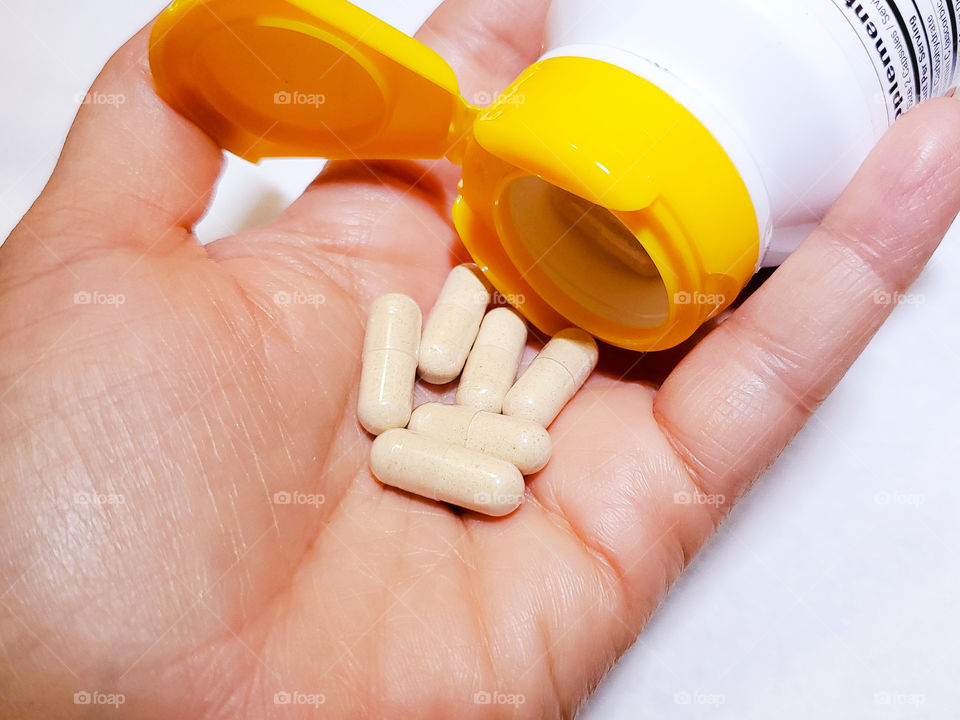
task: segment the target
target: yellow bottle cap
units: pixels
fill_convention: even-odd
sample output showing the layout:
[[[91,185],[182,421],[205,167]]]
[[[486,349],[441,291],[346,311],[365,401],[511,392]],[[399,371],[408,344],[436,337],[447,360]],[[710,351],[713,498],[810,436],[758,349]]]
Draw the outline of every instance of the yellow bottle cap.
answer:
[[[730,304],[753,275],[759,251],[759,230],[751,198],[732,161],[703,124],[659,87],[624,69],[595,59],[551,57],[532,66],[483,113],[462,99],[454,71],[437,53],[345,0],[177,0],[159,17],[151,36],[150,61],[159,94],[231,152],[254,162],[269,155],[367,159],[447,157],[464,165],[462,189],[453,217],[466,247],[495,286],[537,326],[549,334],[573,324],[614,345],[637,350],[665,349],[688,339],[702,323]]]
[[[211,135],[223,147],[248,160],[282,156],[319,156],[329,158],[440,158],[452,151],[472,123],[472,111],[461,97],[455,73],[441,57],[427,47],[345,0],[177,0],[158,18],[151,35],[150,61],[158,91],[165,100]]]
[[[608,63],[581,57],[552,57],[533,65],[478,118],[464,158],[463,195],[454,210],[456,225],[468,249],[503,295],[517,299],[528,319],[548,334],[573,324],[616,346],[639,350],[667,349],[689,338],[701,324],[731,304],[754,273],[759,253],[759,227],[749,192],[725,150],[698,119],[657,86],[631,72]]]

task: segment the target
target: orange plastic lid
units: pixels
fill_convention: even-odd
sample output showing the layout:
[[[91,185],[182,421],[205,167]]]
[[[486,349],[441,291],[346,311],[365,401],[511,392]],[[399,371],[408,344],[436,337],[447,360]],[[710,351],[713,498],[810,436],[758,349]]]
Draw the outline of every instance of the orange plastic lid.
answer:
[[[330,158],[438,158],[448,154],[470,127],[470,108],[461,97],[456,76],[446,61],[427,47],[345,0],[176,0],[158,19],[151,34],[150,61],[159,95],[212,136],[223,147],[248,160],[284,156],[316,156]]]

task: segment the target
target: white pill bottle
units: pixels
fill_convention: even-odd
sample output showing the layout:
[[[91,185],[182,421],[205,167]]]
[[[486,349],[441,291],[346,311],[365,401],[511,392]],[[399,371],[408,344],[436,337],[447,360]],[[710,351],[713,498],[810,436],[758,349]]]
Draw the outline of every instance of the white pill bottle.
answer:
[[[547,334],[575,324],[610,344],[642,351],[667,349],[688,339],[701,324],[730,305],[760,267],[780,264],[825,214],[882,134],[905,112],[924,100],[948,94],[958,84],[958,0],[552,0],[544,38],[544,55],[501,94],[461,98],[453,71],[432,51],[343,0],[177,0],[155,29],[151,60],[160,93],[229,148],[247,157],[305,154],[351,158],[448,157],[464,168],[460,196],[454,208],[454,222],[467,249],[495,287]]]
[[[657,0],[606,0],[589,6],[581,0],[553,0],[546,37],[547,59],[561,56],[591,58],[618,65],[653,83],[683,105],[719,140],[747,185],[761,229],[761,264],[778,265],[818,222],[881,135],[903,113],[923,100],[948,94],[958,82],[958,26],[955,0],[707,0],[676,2]]]
[[[537,195],[551,193],[529,181],[512,196],[521,244],[535,247],[521,267],[522,278],[541,295],[577,297],[579,307],[567,319],[621,342],[640,336],[640,349],[670,346],[710,315],[727,305],[740,290],[746,272],[780,264],[822,218],[883,133],[901,115],[921,101],[948,94],[958,82],[957,4],[952,0],[608,0],[553,0],[547,23],[544,58],[499,100],[493,112],[522,116],[517,122],[533,129],[528,140],[536,153],[536,137],[556,137],[548,128],[561,123],[565,137],[554,140],[565,165],[585,174],[564,146],[609,142],[609,147],[590,150],[596,156],[610,156],[618,165],[601,167],[590,198],[611,211],[629,231],[653,258],[667,291],[653,285],[634,322],[648,331],[616,325],[625,297],[644,297],[643,285],[598,267],[608,261],[598,252],[588,261],[582,251],[584,240],[561,223],[553,225],[544,210],[528,210]],[[731,204],[746,205],[728,170],[710,160],[717,148],[700,146],[688,157],[674,144],[690,132],[689,119],[676,114],[658,90],[683,107],[706,129],[732,163],[749,197],[750,214],[733,216]],[[630,107],[635,133],[632,147],[614,123],[607,124],[605,137],[595,138],[597,115],[624,112],[615,102],[604,103],[599,96],[620,97],[630,83],[640,100]],[[642,196],[630,184],[632,171],[644,175],[660,198],[644,209],[617,193],[628,186],[634,200]],[[579,110],[590,119],[578,128],[563,106],[563,95],[598,104],[599,113]],[[665,228],[650,232],[650,209],[659,204],[676,231]],[[552,113],[529,110],[530,103],[542,103],[553,85],[558,98]],[[625,70],[648,85],[586,63],[590,59]],[[585,195],[566,178],[550,177],[554,185]],[[684,165],[678,176],[658,178],[657,173],[670,174],[670,162]],[[620,174],[606,185],[601,178],[607,169]],[[528,162],[514,153],[509,159],[519,166]],[[721,207],[707,200],[723,194]],[[576,78],[565,89],[562,76]],[[648,217],[630,216],[639,209]],[[610,282],[596,283],[599,274]]]

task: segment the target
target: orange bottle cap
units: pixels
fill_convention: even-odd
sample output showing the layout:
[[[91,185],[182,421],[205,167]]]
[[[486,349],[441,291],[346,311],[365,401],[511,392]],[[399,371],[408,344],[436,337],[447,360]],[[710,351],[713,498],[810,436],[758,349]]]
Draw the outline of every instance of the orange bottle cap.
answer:
[[[158,19],[151,34],[150,59],[158,91],[171,105],[210,134],[223,147],[248,160],[285,156],[319,156],[329,158],[439,158],[451,152],[472,123],[472,110],[461,97],[455,73],[442,58],[426,46],[345,0],[176,0]]]

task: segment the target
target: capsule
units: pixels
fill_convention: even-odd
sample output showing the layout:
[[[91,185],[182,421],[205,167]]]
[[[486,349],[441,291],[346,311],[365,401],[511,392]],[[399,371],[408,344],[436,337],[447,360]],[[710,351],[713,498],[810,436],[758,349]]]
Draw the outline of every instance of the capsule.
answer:
[[[578,392],[597,365],[599,354],[596,343],[592,337],[580,329],[572,328],[561,331],[551,339],[507,394],[503,404],[503,414],[535,422],[546,428],[551,424],[570,399]]]
[[[478,335],[464,367],[457,392],[456,399],[458,404],[494,413],[501,413],[503,400],[516,378],[527,336],[526,322],[510,308],[497,308],[488,313],[482,321]]]
[[[381,297],[373,303],[368,320],[364,345],[358,404],[358,417],[363,427],[376,436],[389,429],[405,427],[409,421],[412,410],[422,318],[420,309],[414,300],[402,294],[390,294]]]
[[[542,469],[549,460],[551,452],[550,436],[544,428],[534,422],[456,405],[429,403],[417,408],[413,413],[408,427],[411,431],[453,443],[505,461],[517,467],[523,475],[530,475]]]
[[[480,325],[491,299],[489,288],[476,265],[460,265],[452,270],[445,282],[437,301],[426,321],[420,346],[419,365],[420,376],[427,382],[434,384],[445,384],[455,379],[460,373],[478,333]]]
[[[417,434],[408,430],[392,429],[379,436],[373,443],[370,462],[371,471],[378,480],[384,484],[434,500],[448,503],[494,517],[505,516],[520,507],[524,490],[524,480],[519,470],[505,461],[439,439]]]

